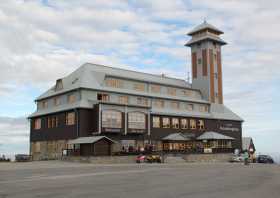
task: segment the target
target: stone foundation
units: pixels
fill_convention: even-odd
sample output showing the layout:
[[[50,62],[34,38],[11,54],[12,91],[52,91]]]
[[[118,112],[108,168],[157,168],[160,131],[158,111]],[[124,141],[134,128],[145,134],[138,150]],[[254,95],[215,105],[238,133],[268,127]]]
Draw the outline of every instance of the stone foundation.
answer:
[[[76,162],[92,163],[97,164],[123,164],[132,163],[136,163],[135,161],[137,156],[133,155],[129,156],[92,156],[88,157],[76,156],[63,156],[62,159],[63,161]]]
[[[32,160],[48,160],[61,159],[62,155],[62,151],[67,148],[67,141],[65,140],[60,140],[56,141],[43,141],[31,142],[30,147],[30,153],[32,156]]]

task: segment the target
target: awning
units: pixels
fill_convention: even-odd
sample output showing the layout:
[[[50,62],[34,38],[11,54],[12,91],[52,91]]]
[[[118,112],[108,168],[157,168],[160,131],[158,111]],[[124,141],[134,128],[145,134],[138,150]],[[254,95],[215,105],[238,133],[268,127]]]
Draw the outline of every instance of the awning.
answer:
[[[87,137],[80,137],[76,139],[70,140],[69,139],[68,144],[89,144],[97,142],[102,139],[106,139],[113,143],[117,143],[115,141],[105,136],[91,136]]]
[[[234,138],[224,135],[223,135],[219,133],[210,131],[211,132],[206,132],[201,135],[195,139],[199,140],[233,140]]]
[[[177,141],[186,141],[191,140],[190,138],[185,136],[181,133],[174,133],[172,134],[171,134],[163,138],[162,139],[162,140]]]

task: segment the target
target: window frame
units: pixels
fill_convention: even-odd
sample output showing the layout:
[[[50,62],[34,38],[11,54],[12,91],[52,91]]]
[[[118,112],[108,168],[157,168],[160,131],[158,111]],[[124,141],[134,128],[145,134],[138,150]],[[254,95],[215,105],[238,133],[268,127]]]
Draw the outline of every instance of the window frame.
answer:
[[[122,112],[117,110],[110,109],[106,109],[101,112],[101,124],[102,128],[114,128],[118,129],[123,128],[123,121]],[[111,115],[109,114],[110,112],[111,114]]]
[[[152,124],[153,128],[161,128],[161,121],[159,120],[161,120],[159,116],[153,116],[152,121],[153,126]],[[155,119],[158,119],[158,122],[155,122]],[[158,123],[156,126],[155,123]]]
[[[74,111],[70,112],[67,112],[65,116],[65,125],[69,126],[77,124],[76,123],[76,115]],[[72,115],[72,117],[69,116]]]
[[[172,121],[171,125],[172,123],[172,128],[175,129],[179,129],[180,127],[180,123],[179,118],[172,118],[171,123]],[[176,120],[176,124],[175,122]]]
[[[205,128],[205,124],[204,120],[200,119],[199,118],[198,123],[197,125],[199,130],[204,130]]]
[[[190,119],[190,129],[195,129],[197,128],[196,124],[197,126],[196,121],[195,119],[194,119]]]
[[[34,130],[38,130],[42,128],[42,119],[40,118],[35,118],[34,121]]]
[[[170,128],[170,118],[168,117],[162,117],[162,128]],[[169,120],[168,121],[165,125],[165,120]]]
[[[125,105],[129,103],[129,97],[125,95],[121,96],[120,95],[118,100],[120,104],[125,104]]]
[[[188,129],[189,125],[188,120],[187,118],[181,118],[180,121],[180,125],[181,129]],[[184,124],[183,124],[182,120],[183,122],[183,120],[187,122]],[[184,126],[184,127],[183,128],[183,126]]]
[[[142,112],[135,111],[133,112],[128,112],[128,128],[131,129],[146,129],[146,114]],[[140,126],[141,124],[143,126]],[[134,126],[130,126],[133,125],[134,125]],[[135,125],[140,125],[138,126]],[[134,121],[131,121],[132,120]]]

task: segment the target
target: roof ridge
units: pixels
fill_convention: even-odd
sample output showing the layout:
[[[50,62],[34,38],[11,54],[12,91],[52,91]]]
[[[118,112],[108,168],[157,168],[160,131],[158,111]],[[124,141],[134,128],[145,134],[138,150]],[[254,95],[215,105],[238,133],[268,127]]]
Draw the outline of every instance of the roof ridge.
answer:
[[[130,71],[128,72],[138,73],[146,75],[150,75],[158,77],[166,78],[171,79],[183,81],[187,83],[189,83],[185,80],[180,78],[165,76],[163,77],[159,74],[154,74],[145,72],[137,71],[132,70],[118,67],[109,66],[101,64],[92,63],[88,62],[87,62],[84,64],[82,65],[86,65],[88,64],[97,66],[104,67],[117,70]]]

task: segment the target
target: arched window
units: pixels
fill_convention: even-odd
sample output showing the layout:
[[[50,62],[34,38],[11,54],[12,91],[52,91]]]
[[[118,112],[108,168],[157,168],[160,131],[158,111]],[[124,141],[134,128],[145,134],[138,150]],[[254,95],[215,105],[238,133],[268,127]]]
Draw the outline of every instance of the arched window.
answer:
[[[120,111],[112,110],[103,110],[102,113],[102,127],[105,128],[122,128],[122,115]]]
[[[128,128],[133,129],[145,129],[146,127],[146,118],[145,113],[139,112],[129,112],[128,115]]]

